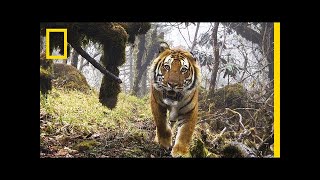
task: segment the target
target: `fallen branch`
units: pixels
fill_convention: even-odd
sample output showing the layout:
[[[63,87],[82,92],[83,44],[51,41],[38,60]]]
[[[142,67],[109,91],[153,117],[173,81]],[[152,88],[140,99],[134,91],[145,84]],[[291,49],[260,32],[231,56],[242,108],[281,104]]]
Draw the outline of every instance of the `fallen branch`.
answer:
[[[72,41],[69,41],[69,44],[84,58],[89,62],[102,73],[111,77],[117,82],[120,83],[122,83],[121,79],[112,73],[107,70],[100,64],[94,59],[86,52],[81,48],[80,44]]]
[[[239,113],[235,111],[230,109],[231,108],[225,108],[226,110],[236,114],[239,116],[239,122],[242,128],[246,131],[246,129],[242,122],[242,115]]]
[[[227,128],[225,126],[224,128],[212,141],[212,143],[216,143],[214,142],[218,141],[218,139],[222,137],[223,133],[225,132]]]

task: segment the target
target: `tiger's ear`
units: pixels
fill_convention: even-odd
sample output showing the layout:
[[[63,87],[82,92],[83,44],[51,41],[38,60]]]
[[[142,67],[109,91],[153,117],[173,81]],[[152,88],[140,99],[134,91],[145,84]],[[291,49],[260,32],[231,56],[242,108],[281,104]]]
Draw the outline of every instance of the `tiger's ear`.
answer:
[[[197,59],[194,54],[194,53],[190,51],[190,53],[195,61],[197,61]]]
[[[161,42],[159,46],[159,54],[168,49],[170,49],[169,45],[165,42]]]

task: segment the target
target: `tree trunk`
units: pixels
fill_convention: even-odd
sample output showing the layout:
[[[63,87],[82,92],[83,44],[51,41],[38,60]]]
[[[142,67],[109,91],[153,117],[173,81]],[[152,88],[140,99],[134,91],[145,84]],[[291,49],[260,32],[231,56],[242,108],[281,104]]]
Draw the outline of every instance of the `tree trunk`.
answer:
[[[75,67],[76,69],[78,65],[78,63],[79,59],[78,61],[79,53],[75,50],[73,50],[71,57],[71,65]]]
[[[216,79],[218,71],[220,59],[219,56],[219,50],[217,36],[218,29],[219,23],[216,22],[214,25],[212,32],[213,43],[214,57],[214,67],[212,73],[210,87],[211,90],[212,88],[213,92],[216,85]]]
[[[81,55],[80,60],[79,71],[82,72],[84,61],[84,59]]]
[[[134,48],[132,47],[130,47],[129,56],[130,57],[129,60],[130,63],[129,68],[130,68],[129,75],[129,82],[130,84],[129,91],[131,91],[133,87],[133,82],[134,78],[133,71],[133,58],[134,60],[133,56],[133,52]]]
[[[269,69],[268,73],[268,77],[271,82],[274,78],[274,48],[273,44],[274,40],[273,25],[273,23],[263,23],[262,25],[263,29],[262,34],[262,43],[261,47],[262,47],[263,56],[266,57],[268,64],[268,69]]]
[[[133,86],[133,89],[132,94],[136,96],[139,90],[139,82],[141,81],[142,75],[143,73],[141,68],[142,60],[144,54],[146,41],[145,36],[145,34],[137,36],[139,37],[138,52],[137,56],[135,72],[136,72],[135,75]]]
[[[147,83],[146,82],[147,80],[146,75],[146,71],[144,71],[141,82],[141,96],[144,96],[145,95],[147,90],[146,89]]]
[[[137,95],[138,90],[139,92],[138,83],[142,81],[141,80],[142,76],[145,72],[147,68],[150,64],[154,58],[159,49],[160,43],[164,38],[164,34],[162,33],[161,32],[158,36],[157,34],[157,30],[156,27],[151,36],[151,43],[147,51],[147,55],[144,62],[141,60],[138,62],[141,55],[139,54],[140,52],[140,43],[138,46],[139,51],[137,57],[137,65],[141,65],[140,66],[139,70],[134,82],[133,93],[133,95]],[[145,50],[145,45],[144,48]],[[143,64],[141,63],[143,62]]]
[[[192,52],[194,49],[197,43],[197,36],[200,24],[200,22],[198,22],[197,25],[195,34],[191,49],[190,51]]]

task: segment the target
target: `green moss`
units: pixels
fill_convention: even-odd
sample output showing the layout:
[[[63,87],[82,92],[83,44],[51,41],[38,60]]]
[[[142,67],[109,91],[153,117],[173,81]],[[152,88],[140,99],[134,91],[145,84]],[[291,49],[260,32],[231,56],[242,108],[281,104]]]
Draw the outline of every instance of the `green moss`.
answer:
[[[146,153],[145,152],[141,150],[141,149],[137,147],[133,147],[132,149],[125,149],[127,150],[123,153],[123,157],[128,158],[135,158],[144,157],[142,156]]]
[[[84,92],[88,92],[90,89],[90,87],[87,82],[85,77],[74,67],[70,65],[64,64],[54,64],[53,67],[54,71],[54,75],[53,86],[57,88],[61,88],[71,90],[76,90]]]
[[[120,84],[114,81],[111,77],[107,76],[104,76],[102,80],[102,81],[99,94],[99,100],[101,104],[111,109],[115,108],[118,99],[118,95],[121,91],[120,86]],[[118,76],[119,75],[119,71],[117,67],[113,67],[113,68],[110,67],[106,69],[110,70],[113,73]]]
[[[43,94],[47,94],[52,88],[52,81],[51,83],[52,75],[52,60],[47,60],[45,54],[46,53],[41,53],[40,56],[40,92]]]
[[[125,29],[129,36],[128,38],[128,42],[130,43],[134,43],[136,35],[142,34],[146,34],[149,30],[151,27],[151,23],[144,23],[135,22],[131,23],[117,23],[120,25]]]
[[[197,138],[197,139],[194,140],[194,144],[190,147],[190,151],[191,157],[198,158],[218,158],[219,156],[215,154],[208,151],[204,144],[202,140]]]
[[[245,107],[246,90],[245,89],[242,84],[237,83],[237,84],[228,85],[215,91],[216,92],[210,91],[208,97],[208,98],[214,101],[215,103],[215,107],[218,108],[225,108],[227,107],[232,108],[236,108]]]
[[[241,143],[237,142],[232,142],[226,145],[222,148],[222,157],[227,158],[242,158],[255,157],[255,155],[252,150],[245,145]]]
[[[90,140],[86,140],[84,141],[83,141],[75,145],[74,146],[73,148],[81,152],[82,152],[86,151],[91,150],[96,146],[100,144],[101,143],[96,142],[98,141]]]

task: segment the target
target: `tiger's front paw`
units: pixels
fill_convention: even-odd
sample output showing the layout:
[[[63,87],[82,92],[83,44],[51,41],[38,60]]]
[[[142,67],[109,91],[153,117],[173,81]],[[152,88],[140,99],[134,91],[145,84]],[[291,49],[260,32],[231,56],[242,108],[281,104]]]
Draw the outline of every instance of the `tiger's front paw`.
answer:
[[[162,147],[168,150],[172,145],[172,133],[170,129],[167,129],[165,133],[160,133],[163,135],[161,136],[160,137],[159,133],[157,133],[155,138],[155,142],[159,143]]]
[[[190,152],[189,154],[188,146],[181,144],[176,144],[173,148],[171,152],[172,157],[190,157]]]

